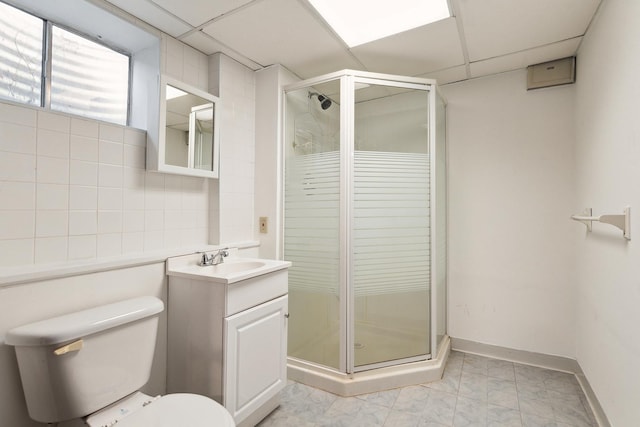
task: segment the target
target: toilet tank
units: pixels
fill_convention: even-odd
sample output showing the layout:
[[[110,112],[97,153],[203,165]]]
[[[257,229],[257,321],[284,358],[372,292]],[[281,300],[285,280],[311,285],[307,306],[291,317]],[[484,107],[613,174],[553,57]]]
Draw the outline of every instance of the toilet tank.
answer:
[[[163,311],[164,305],[160,299],[153,297],[140,297],[64,315],[15,328],[9,331],[4,339],[6,343],[15,347],[24,392],[30,417],[35,420],[46,423],[53,423],[86,416],[138,390],[148,381],[154,353],[159,313]]]

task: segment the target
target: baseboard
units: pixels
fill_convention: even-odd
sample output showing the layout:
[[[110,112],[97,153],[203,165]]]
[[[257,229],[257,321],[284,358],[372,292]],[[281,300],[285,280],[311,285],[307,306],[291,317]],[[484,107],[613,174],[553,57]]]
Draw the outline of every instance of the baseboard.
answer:
[[[463,339],[451,337],[451,350],[475,354],[530,365],[571,373],[575,375],[590,405],[595,417],[598,422],[600,427],[612,427],[602,407],[579,364],[576,360],[571,358],[527,351],[514,349],[471,341]]]
[[[578,363],[578,371],[574,373],[585,394],[585,398],[586,397],[591,407],[595,417],[600,427],[610,427],[612,426],[607,417],[602,407],[584,373]]]

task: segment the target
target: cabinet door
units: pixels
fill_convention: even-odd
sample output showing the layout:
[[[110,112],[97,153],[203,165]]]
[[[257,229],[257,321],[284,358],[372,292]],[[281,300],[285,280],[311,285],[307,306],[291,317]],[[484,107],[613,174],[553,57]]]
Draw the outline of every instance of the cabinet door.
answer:
[[[288,298],[286,295],[225,318],[224,372],[224,406],[231,412],[237,425],[279,392],[286,384],[287,338],[287,317]]]

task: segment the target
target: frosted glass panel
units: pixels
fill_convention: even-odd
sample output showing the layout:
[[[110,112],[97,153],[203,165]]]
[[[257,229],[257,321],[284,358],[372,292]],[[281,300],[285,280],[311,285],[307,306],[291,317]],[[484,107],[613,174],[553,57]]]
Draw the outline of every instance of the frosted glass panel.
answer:
[[[125,125],[127,120],[129,69],[129,57],[114,51],[96,43],[54,26],[53,31],[51,95],[51,109],[119,124]]]
[[[0,58],[0,97],[13,101],[37,106],[41,105],[41,93],[43,20],[4,4],[0,2]]]
[[[286,93],[285,162],[285,204],[284,259],[293,262],[289,272],[289,310],[290,314],[288,352],[290,356],[338,369],[340,365],[340,247],[340,155],[336,138],[338,127],[339,109],[335,106],[323,109],[316,95],[310,97],[315,91],[312,87]]]
[[[355,104],[354,200],[353,239],[354,333],[354,363],[356,367],[421,356],[429,353],[429,296],[430,262],[429,173],[427,91],[411,91]]]

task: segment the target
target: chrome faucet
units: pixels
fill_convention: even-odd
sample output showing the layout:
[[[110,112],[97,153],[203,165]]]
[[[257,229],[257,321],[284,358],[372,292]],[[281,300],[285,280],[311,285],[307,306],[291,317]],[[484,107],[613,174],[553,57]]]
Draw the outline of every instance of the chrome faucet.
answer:
[[[219,250],[215,253],[208,255],[203,252],[202,257],[200,261],[200,265],[202,266],[217,265],[223,263],[225,257],[229,256],[229,248],[224,248]]]

